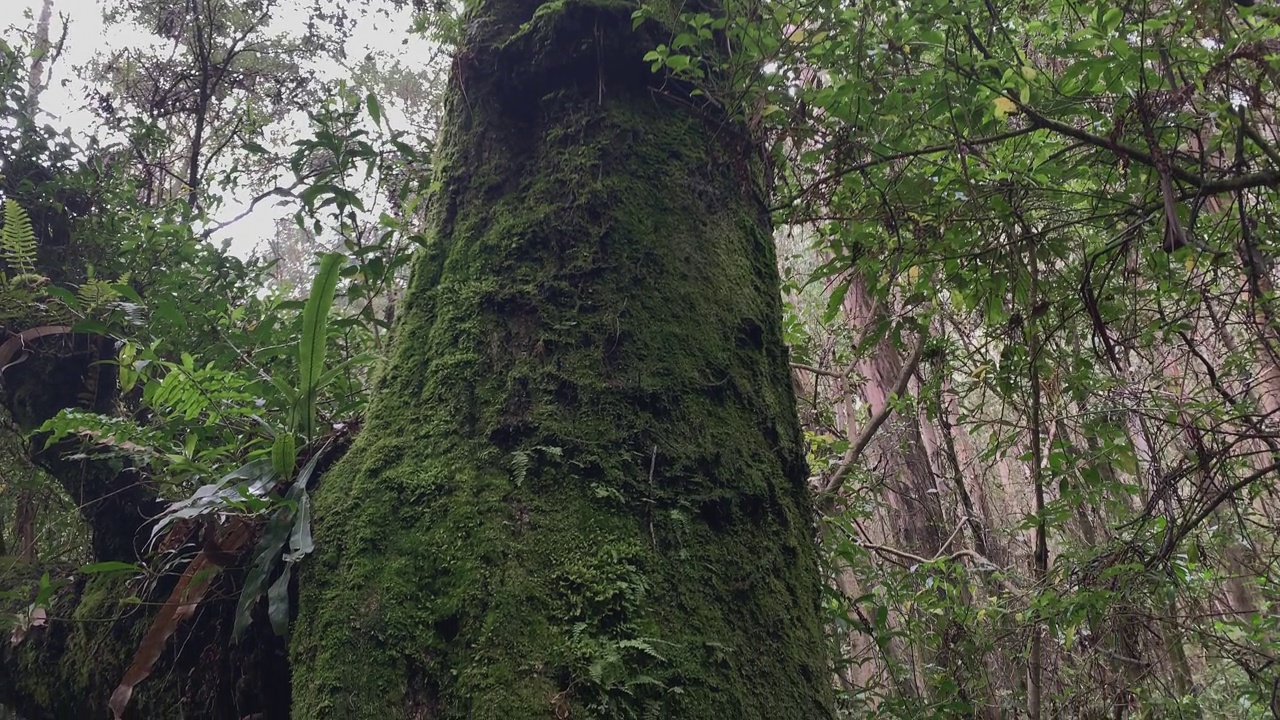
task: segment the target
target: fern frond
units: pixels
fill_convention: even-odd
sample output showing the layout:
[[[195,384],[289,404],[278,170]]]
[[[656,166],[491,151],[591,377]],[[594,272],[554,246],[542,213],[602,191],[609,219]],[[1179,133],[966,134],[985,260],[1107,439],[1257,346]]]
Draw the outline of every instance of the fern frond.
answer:
[[[37,273],[31,272],[21,272],[9,278],[9,284],[13,286],[23,286],[31,288],[39,288],[48,282],[48,278]]]
[[[3,226],[0,230],[0,258],[18,275],[38,275],[35,268],[37,247],[30,219],[25,210],[14,200],[6,199],[4,203],[3,216]]]
[[[108,283],[99,279],[92,279],[87,281],[78,288],[77,295],[82,312],[87,314],[100,307],[116,299],[120,294]]]
[[[247,390],[250,381],[242,376],[212,367],[212,363],[203,367],[195,366],[193,357],[184,354],[182,364],[163,363],[170,370],[157,382],[148,382],[144,388],[143,399],[148,406],[167,417],[187,421],[202,417],[209,423],[217,423],[221,417],[229,415],[247,416],[257,412],[254,395]]]

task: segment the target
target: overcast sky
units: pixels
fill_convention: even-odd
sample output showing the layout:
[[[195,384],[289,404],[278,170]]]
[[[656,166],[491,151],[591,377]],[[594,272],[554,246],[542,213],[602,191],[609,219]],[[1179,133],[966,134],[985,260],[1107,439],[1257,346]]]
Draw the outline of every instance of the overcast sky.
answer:
[[[106,29],[102,20],[102,4],[113,0],[55,0],[50,37],[56,39],[63,31],[63,15],[69,19],[65,52],[55,67],[47,89],[41,97],[41,108],[50,115],[48,121],[57,128],[67,127],[82,139],[93,124],[93,116],[83,109],[87,86],[75,73],[75,68],[89,61],[95,53],[110,48],[149,43],[153,39],[119,25]],[[415,38],[403,44],[411,20],[406,11],[389,18],[372,13],[358,21],[346,48],[347,58],[361,58],[375,48],[404,59],[405,65],[414,66],[413,56],[425,57],[429,51],[425,41]],[[232,251],[241,256],[247,255],[264,239],[274,234],[274,219],[291,215],[294,209],[274,207],[264,201],[252,214],[215,236],[216,243],[230,237]],[[16,40],[13,26],[33,29],[43,0],[7,0],[5,9],[16,7],[17,13],[5,12],[4,17],[11,21],[0,27],[0,33],[8,40]],[[219,219],[233,218],[247,209],[248,193],[228,196],[216,214]],[[288,11],[295,3],[283,0],[286,11],[276,14],[272,24],[281,28],[300,26],[306,20],[302,10]],[[332,77],[344,72],[335,62],[316,63],[317,75]],[[404,128],[403,118],[389,102],[383,102],[387,120]],[[30,14],[30,20],[21,20],[23,11]]]

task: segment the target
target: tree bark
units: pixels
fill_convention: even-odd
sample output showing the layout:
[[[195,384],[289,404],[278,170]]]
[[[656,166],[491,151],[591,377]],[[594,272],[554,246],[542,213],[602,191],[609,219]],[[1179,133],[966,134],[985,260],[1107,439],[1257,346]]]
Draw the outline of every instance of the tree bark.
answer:
[[[781,332],[779,288],[769,221],[750,141],[723,117],[696,113],[697,98],[683,97],[639,59],[660,40],[632,30],[632,5],[618,2],[493,0],[474,12],[454,67],[428,246],[420,252],[388,365],[355,448],[324,480],[315,497],[316,554],[301,576],[299,616],[293,642],[294,718],[499,718],[634,717],[774,719],[833,717],[805,463]]]

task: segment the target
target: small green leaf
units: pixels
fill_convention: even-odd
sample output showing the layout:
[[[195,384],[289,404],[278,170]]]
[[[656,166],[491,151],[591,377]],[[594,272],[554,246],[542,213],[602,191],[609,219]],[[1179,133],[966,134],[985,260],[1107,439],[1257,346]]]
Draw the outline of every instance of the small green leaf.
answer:
[[[667,58],[667,65],[673,70],[678,72],[689,68],[692,61],[689,55],[674,55]]]
[[[837,317],[841,311],[844,299],[850,287],[850,283],[846,281],[837,286],[831,293],[828,299],[826,311],[823,316],[823,324],[829,323]]]
[[[1108,32],[1114,32],[1120,24],[1123,17],[1123,11],[1118,7],[1110,7],[1103,16],[1101,24]]]
[[[1004,120],[1008,115],[1016,110],[1017,106],[1013,101],[1005,97],[997,97],[993,102],[993,111],[994,117],[998,120]]]

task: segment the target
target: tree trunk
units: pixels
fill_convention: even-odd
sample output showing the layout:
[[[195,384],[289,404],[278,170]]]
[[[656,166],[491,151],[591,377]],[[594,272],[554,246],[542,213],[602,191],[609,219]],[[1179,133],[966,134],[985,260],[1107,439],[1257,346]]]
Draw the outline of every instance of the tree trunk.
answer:
[[[15,502],[15,513],[13,527],[15,542],[15,556],[18,561],[25,562],[33,562],[36,555],[36,504],[34,494],[30,487],[25,487],[18,492]]]
[[[780,327],[780,299],[769,221],[749,141],[722,117],[696,114],[697,97],[670,98],[679,86],[652,74],[640,57],[659,40],[631,30],[633,5],[613,2],[492,0],[473,14],[453,71],[429,244],[420,254],[396,332],[396,346],[354,450],[324,479],[315,499],[316,555],[302,574],[293,657],[294,717],[301,718],[825,718],[833,717],[805,465]]]

